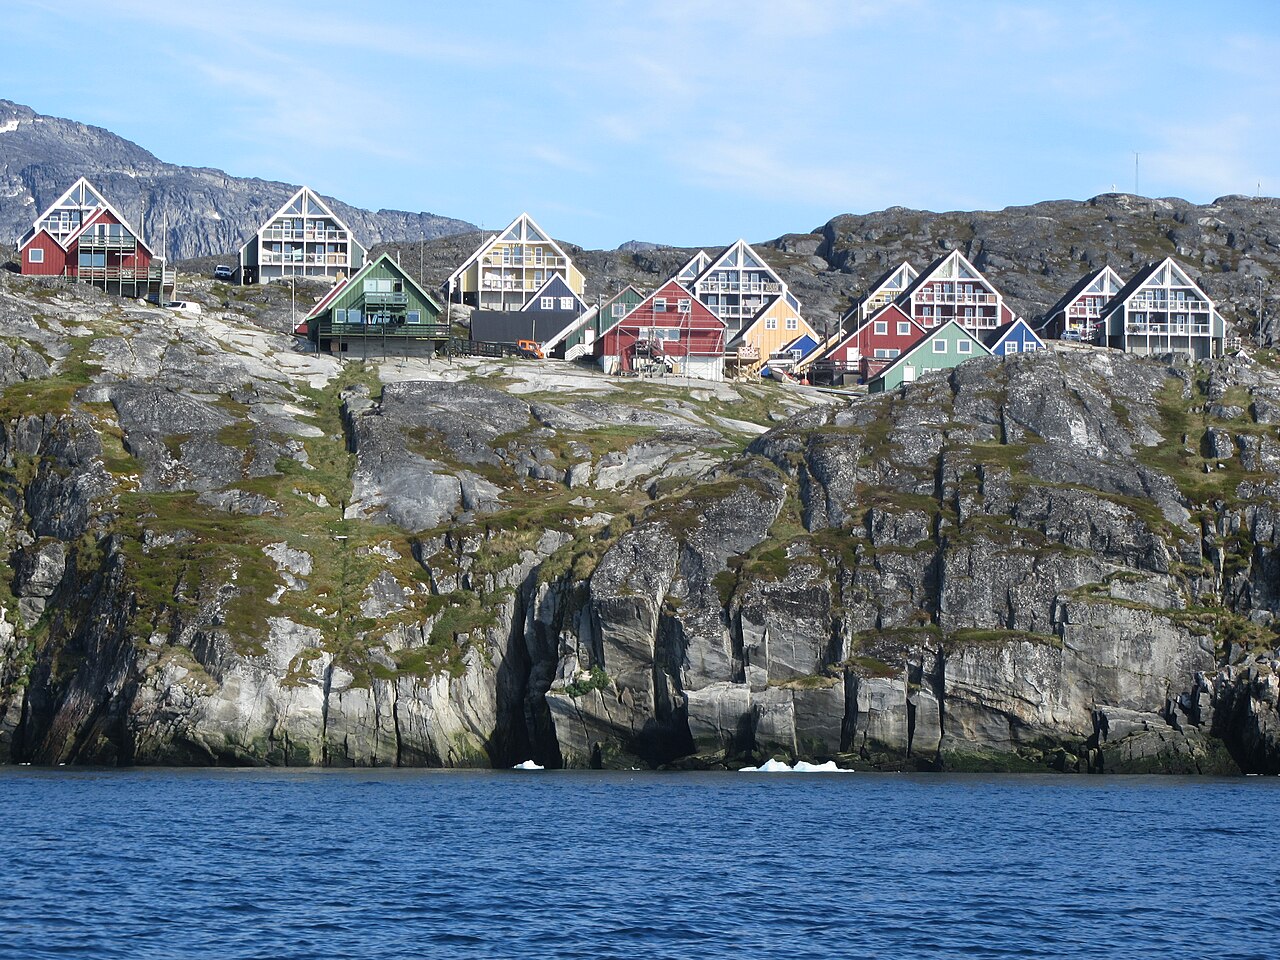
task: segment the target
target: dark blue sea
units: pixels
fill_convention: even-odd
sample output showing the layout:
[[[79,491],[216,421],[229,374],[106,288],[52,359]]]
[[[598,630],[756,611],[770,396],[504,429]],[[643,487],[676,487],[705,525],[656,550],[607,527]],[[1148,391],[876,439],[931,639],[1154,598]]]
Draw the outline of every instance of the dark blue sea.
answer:
[[[1280,952],[1280,779],[770,774],[640,774],[173,770],[89,771],[0,768],[0,957],[6,958],[700,958],[900,957],[1273,958]]]

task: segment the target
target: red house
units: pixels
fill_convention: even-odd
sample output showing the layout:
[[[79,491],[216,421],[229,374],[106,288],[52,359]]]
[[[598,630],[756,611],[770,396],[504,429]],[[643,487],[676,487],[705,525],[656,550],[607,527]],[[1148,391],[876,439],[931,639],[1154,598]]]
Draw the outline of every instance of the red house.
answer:
[[[19,254],[22,274],[66,277],[92,284],[117,295],[164,300],[164,287],[172,285],[172,274],[165,271],[163,262],[129,225],[123,216],[82,177],[38,218],[19,243]]]
[[[725,322],[695,298],[689,290],[673,279],[650,295],[628,314],[603,332],[597,340],[595,354],[605,372],[624,374],[653,373],[659,375],[668,373],[708,380],[723,380],[724,373]]]
[[[921,337],[926,331],[898,304],[889,304],[879,310],[831,348],[811,366],[814,377],[837,379],[847,374],[855,374],[862,380],[870,380]]]

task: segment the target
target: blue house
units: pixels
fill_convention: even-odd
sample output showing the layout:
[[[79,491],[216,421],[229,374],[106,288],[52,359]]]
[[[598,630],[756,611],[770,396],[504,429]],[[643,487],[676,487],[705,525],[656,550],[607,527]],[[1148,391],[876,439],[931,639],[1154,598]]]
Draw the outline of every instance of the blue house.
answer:
[[[803,359],[815,351],[819,345],[819,341],[813,334],[805,332],[769,355],[767,368],[761,371],[762,376],[770,376],[770,368],[788,371]]]
[[[563,277],[553,273],[530,297],[528,301],[520,308],[522,312],[536,311],[547,312],[571,312],[576,315],[586,311],[586,304],[572,289]]]
[[[1022,318],[1011,321],[985,333],[982,338],[989,351],[996,356],[1006,356],[1045,350],[1046,346],[1044,342]]]

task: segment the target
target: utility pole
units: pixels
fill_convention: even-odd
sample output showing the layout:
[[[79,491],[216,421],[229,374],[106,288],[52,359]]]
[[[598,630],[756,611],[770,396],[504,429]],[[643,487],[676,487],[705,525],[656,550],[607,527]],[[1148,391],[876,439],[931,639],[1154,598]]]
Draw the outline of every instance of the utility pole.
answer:
[[[1135,159],[1134,178],[1135,185],[1134,192],[1135,196],[1140,195],[1139,190],[1139,154],[1136,150],[1134,154]]]
[[[1262,336],[1264,316],[1264,301],[1263,297],[1264,285],[1263,279],[1260,276],[1257,281],[1258,285],[1258,300],[1256,341],[1258,346],[1262,347]]]

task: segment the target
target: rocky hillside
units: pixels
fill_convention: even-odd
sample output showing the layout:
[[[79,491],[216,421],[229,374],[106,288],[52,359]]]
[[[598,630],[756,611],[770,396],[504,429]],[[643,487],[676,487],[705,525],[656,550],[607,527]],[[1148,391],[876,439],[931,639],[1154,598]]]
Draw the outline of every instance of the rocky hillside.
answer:
[[[237,178],[215,169],[186,167],[162,162],[143,148],[103,129],[55,117],[42,116],[22,105],[0,99],[0,242],[22,236],[36,216],[81,176],[87,176],[158,249],[166,249],[171,260],[233,253],[252,231],[291,196],[298,186],[251,178]],[[431,214],[388,210],[366,211],[326,197],[334,210],[366,245],[393,239],[424,236],[431,238],[476,229],[471,223]]]
[[[620,382],[558,363],[394,360],[344,363],[299,352],[257,317],[282,305],[209,295],[199,318],[0,273],[0,759],[18,762],[508,765],[529,758],[554,766],[734,766],[773,755],[868,768],[1225,771],[1280,772],[1280,524],[1280,376],[1272,353],[1193,370],[1097,350],[980,361],[893,394],[865,399],[758,385]]]

